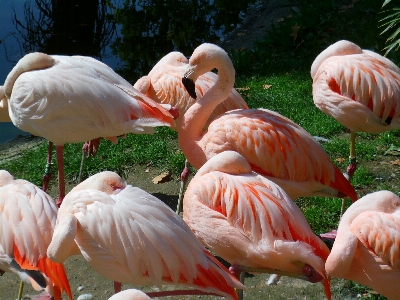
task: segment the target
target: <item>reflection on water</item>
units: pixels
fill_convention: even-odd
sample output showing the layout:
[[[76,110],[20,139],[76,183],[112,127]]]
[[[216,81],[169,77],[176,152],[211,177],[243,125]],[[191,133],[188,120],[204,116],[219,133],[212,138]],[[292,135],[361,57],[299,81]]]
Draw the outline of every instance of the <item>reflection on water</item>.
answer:
[[[113,68],[129,81],[133,83],[141,76],[148,73],[152,66],[167,53],[177,50],[188,56],[192,53],[193,49],[203,42],[219,43],[224,34],[234,29],[241,20],[240,16],[247,9],[247,5],[254,1],[208,0],[187,1],[179,0],[138,0],[134,1],[84,0],[40,0],[22,1],[0,0],[1,12],[4,17],[0,18],[0,38],[4,47],[0,52],[0,81],[4,82],[6,76],[18,59],[28,52],[39,51],[52,54],[77,55],[89,55],[101,60]],[[10,140],[10,126],[0,122],[0,144]]]

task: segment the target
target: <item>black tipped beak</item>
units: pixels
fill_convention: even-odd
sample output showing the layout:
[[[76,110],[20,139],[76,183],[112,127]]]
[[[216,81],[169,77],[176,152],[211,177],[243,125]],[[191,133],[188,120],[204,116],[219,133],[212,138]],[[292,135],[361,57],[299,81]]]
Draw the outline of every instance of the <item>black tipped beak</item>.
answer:
[[[197,97],[195,89],[195,85],[194,81],[185,77],[183,77],[182,80],[182,82],[184,86],[189,94],[193,99],[196,99]]]

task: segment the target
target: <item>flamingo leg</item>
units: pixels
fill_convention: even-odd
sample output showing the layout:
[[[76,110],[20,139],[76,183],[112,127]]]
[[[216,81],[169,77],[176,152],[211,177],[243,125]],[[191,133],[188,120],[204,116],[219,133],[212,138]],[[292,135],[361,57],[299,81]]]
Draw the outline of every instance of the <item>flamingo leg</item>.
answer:
[[[80,168],[78,179],[78,182],[76,183],[80,183],[82,180],[82,176],[84,164],[88,153],[88,149],[86,145],[88,143],[85,143],[82,149],[82,156]]]
[[[53,147],[53,143],[51,142],[49,142],[48,152],[46,168],[45,169],[45,173],[42,180],[42,190],[46,192],[48,188],[49,182],[51,178],[52,153]]]
[[[58,170],[59,190],[59,196],[56,204],[59,208],[65,196],[65,173],[64,169],[63,150],[63,146],[56,146],[57,159],[58,165]]]
[[[18,295],[18,298],[16,299],[20,300],[22,299],[22,295],[24,286],[24,283],[21,279],[20,283]]]
[[[349,165],[347,168],[345,175],[350,182],[355,172],[357,167],[356,160],[356,145],[355,147],[356,132],[352,131],[350,133],[350,150],[349,161]],[[345,210],[346,204],[346,199],[344,198],[343,197],[342,202],[341,211],[340,216],[342,216]]]
[[[185,161],[185,166],[181,174],[181,181],[180,190],[179,194],[177,207],[176,212],[179,216],[180,213],[183,209],[183,200],[182,202],[184,191],[185,189],[187,184],[188,178],[190,174],[189,163],[187,159]]]
[[[114,288],[115,294],[119,293],[122,289],[122,283],[116,282],[114,282]]]

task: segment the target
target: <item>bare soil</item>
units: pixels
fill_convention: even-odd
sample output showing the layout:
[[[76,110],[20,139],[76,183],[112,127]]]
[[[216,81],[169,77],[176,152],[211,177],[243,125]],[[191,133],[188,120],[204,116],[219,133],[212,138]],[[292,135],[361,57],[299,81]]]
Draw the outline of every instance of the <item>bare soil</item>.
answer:
[[[232,49],[251,48],[256,40],[262,37],[272,22],[276,22],[291,13],[291,5],[286,1],[277,0],[271,1],[259,1],[248,11],[247,16],[242,25],[229,34],[221,45],[228,50]],[[283,277],[277,285],[267,286],[266,281],[270,275],[264,274],[246,276],[245,282],[247,289],[244,293],[244,299],[325,299],[322,284],[312,284],[304,281]],[[91,294],[93,299],[107,299],[113,295],[113,286],[112,282],[98,275],[86,262],[83,257],[70,257],[65,264],[69,278],[74,298],[75,299],[84,294]],[[128,183],[139,187],[153,194],[162,200],[175,210],[179,191],[179,181],[173,180],[160,184],[154,184],[151,180],[161,172],[154,168],[146,172],[146,166],[136,166],[125,178]],[[377,176],[376,185],[383,181],[390,186],[397,185],[400,168],[390,163],[396,158],[388,156],[381,159],[370,168]],[[15,159],[25,149],[35,147],[44,142],[41,138],[27,137],[21,137],[11,142],[0,146],[0,160]],[[16,299],[19,283],[17,276],[9,273],[2,276],[0,280],[0,300]],[[348,290],[348,281],[333,279],[332,284],[333,299],[360,299],[361,295],[349,295]],[[26,284],[24,292],[24,299],[30,299],[30,295],[39,294]],[[221,299],[214,296],[192,296],[190,297],[175,297],[175,299]],[[50,188],[49,193],[53,197],[57,198],[57,187],[54,183]],[[154,291],[159,289],[152,287],[135,287],[147,291]],[[367,194],[367,190],[358,190],[360,196]],[[131,285],[123,285],[123,289],[134,287]],[[166,286],[161,289],[171,289],[176,287]],[[71,189],[73,185],[67,186],[67,192]]]

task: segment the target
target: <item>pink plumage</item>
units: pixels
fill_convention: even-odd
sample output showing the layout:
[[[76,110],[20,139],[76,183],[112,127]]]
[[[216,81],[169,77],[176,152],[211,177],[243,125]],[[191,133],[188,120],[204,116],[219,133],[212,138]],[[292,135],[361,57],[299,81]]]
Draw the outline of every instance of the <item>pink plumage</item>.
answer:
[[[388,59],[378,54],[368,50],[363,50],[353,43],[343,40],[330,46],[318,55],[311,67],[311,76],[313,80],[313,99],[317,107],[354,132],[362,132],[377,133],[400,128],[400,69]]]
[[[201,44],[192,54],[184,78],[188,81],[196,81],[198,77],[205,72],[214,68],[218,69],[218,79],[214,86],[205,93],[203,97],[193,104],[183,116],[178,132],[179,145],[190,163],[198,170],[208,159],[223,151],[232,150],[242,154],[250,164],[253,170],[265,176],[282,186],[292,199],[302,196],[349,196],[352,200],[356,200],[357,196],[353,187],[332,162],[324,150],[312,137],[308,132],[290,120],[276,113],[266,109],[250,109],[234,110],[221,115],[211,122],[207,130],[203,131],[204,125],[215,106],[228,96],[234,84],[235,72],[232,62],[226,52],[218,46],[211,44]]]
[[[371,288],[389,299],[398,299],[400,292],[400,287],[398,283],[400,280],[400,198],[395,194],[389,191],[379,191],[367,195],[361,198],[350,206],[341,218],[334,244],[325,266],[327,272],[331,277],[345,278],[354,281]]]
[[[329,282],[325,274],[324,263],[329,253],[327,246],[314,234],[301,211],[280,187],[262,176],[252,171],[248,162],[238,152],[226,151],[218,154],[208,160],[199,170],[189,184],[184,199],[184,219],[202,243],[231,264],[243,267],[263,269],[272,273],[280,271],[289,276],[299,277],[311,281],[323,281],[328,299],[330,296]],[[315,273],[309,277],[304,268],[307,264]]]
[[[47,247],[50,243],[56,222],[57,213],[57,209],[52,198],[33,184],[24,180],[15,180],[11,174],[4,170],[0,170],[0,222],[1,226],[0,243],[0,269],[6,271],[12,272],[20,276],[22,280],[26,281],[31,284],[37,290],[44,290],[52,295],[57,299],[61,299],[61,294],[64,290],[72,300],[72,296],[68,279],[63,265],[58,263],[51,262],[48,258],[46,253]]]
[[[118,175],[112,172],[102,172],[90,177],[74,188],[65,198],[59,210],[57,223],[51,243],[48,248],[47,253],[52,260],[61,262],[69,257],[71,245],[76,243],[81,253],[91,266],[101,275],[115,282],[128,283],[140,285],[184,284],[207,292],[211,292],[235,299],[236,295],[234,288],[243,288],[239,281],[208,252],[196,238],[182,219],[160,200],[140,189],[126,184]]]

